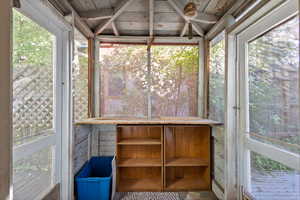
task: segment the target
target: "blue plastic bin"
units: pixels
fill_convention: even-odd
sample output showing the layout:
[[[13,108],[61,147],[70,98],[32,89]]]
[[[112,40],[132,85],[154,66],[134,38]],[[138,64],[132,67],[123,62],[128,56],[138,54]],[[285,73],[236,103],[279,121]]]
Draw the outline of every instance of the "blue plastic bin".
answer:
[[[112,171],[112,163],[113,157],[92,157],[83,167],[75,178],[76,183],[77,197],[78,200],[109,200],[111,191]]]

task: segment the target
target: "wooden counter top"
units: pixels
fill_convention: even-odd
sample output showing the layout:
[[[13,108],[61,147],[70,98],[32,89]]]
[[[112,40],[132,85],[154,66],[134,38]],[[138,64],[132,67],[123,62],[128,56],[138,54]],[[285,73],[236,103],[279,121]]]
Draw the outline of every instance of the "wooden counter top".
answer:
[[[223,123],[207,119],[205,119],[194,117],[180,118],[182,117],[165,117],[149,119],[133,118],[118,118],[120,119],[112,118],[107,118],[103,117],[105,118],[91,118],[79,121],[76,122],[76,125],[91,125],[112,124],[116,124],[124,125],[129,124],[133,125],[144,124],[172,124],[177,125],[175,124],[188,125],[222,125]]]

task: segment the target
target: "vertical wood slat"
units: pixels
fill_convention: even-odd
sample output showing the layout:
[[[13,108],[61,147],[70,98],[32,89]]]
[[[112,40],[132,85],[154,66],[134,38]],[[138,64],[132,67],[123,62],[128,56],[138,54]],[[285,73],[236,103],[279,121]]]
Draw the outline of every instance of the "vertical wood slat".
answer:
[[[11,171],[12,163],[12,112],[11,97],[12,93],[11,82],[11,45],[12,47],[11,38],[11,23],[12,15],[11,0],[0,0],[0,22],[1,26],[0,43],[0,94],[0,125],[1,129],[0,136],[0,156],[1,160],[0,165],[0,199],[7,200],[11,198],[12,194],[11,186],[12,182],[12,169]]]
[[[88,42],[88,117],[90,118],[95,116],[94,103],[94,75],[94,71],[95,57],[94,50],[95,46],[94,43],[94,39],[89,39]]]
[[[204,57],[204,118],[208,118],[209,116],[209,66],[210,62],[209,61],[210,51],[209,40],[206,40],[205,38],[204,45],[204,50],[205,48]]]

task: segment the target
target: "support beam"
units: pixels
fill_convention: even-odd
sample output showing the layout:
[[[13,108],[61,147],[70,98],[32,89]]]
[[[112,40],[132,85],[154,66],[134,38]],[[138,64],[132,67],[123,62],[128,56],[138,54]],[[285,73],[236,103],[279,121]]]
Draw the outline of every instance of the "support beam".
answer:
[[[184,6],[180,4],[178,3],[180,2],[176,2],[173,0],[168,0],[168,1],[170,4],[174,9],[186,22],[187,23],[189,23],[190,20],[184,15],[183,10]],[[192,26],[194,30],[198,35],[203,36],[204,36],[204,32],[202,28],[194,22],[194,23],[191,24],[194,26]]]
[[[231,21],[231,23],[234,23],[235,19],[231,16],[236,10],[240,8],[240,6],[247,0],[237,0],[234,4],[221,18],[209,31],[206,35],[205,34],[206,39],[210,40],[211,39],[219,33],[229,25],[229,21]],[[265,1],[267,0],[263,0],[261,1]]]
[[[133,43],[148,44],[149,38],[148,36],[115,36],[103,35],[99,35],[101,36],[97,36],[97,38],[99,42],[108,43]],[[200,39],[201,41],[201,37],[197,36],[190,40],[188,38],[184,37],[171,37],[167,36],[165,37],[155,37],[152,43],[155,44],[161,43],[166,44],[189,44],[198,45],[199,41]]]
[[[91,30],[87,24],[86,23],[86,22],[81,19],[77,12],[72,6],[69,2],[70,1],[64,1],[65,4],[68,8],[73,14],[75,22],[75,26],[80,30],[89,38],[93,38],[94,36],[93,32]],[[70,16],[72,16],[71,14]]]
[[[11,40],[12,20],[12,4],[11,0],[0,0],[0,22],[1,26],[0,43],[0,96],[0,125],[1,129],[0,136],[0,159],[1,157],[0,166],[0,200],[7,200],[12,199],[12,138],[12,111],[11,98],[12,94],[11,81],[12,74],[11,73],[12,70],[11,65],[11,54],[12,44]]]
[[[121,15],[128,6],[134,1],[136,0],[123,0],[113,16],[103,25],[102,24],[98,25],[95,31],[95,34],[98,35],[106,29],[104,28],[108,28],[106,27],[111,24],[117,17]]]
[[[188,23],[186,22],[184,26],[180,35],[180,37],[184,37],[184,35],[185,35],[188,28]]]
[[[112,9],[102,8],[104,9],[99,9],[86,11],[78,13],[82,19],[89,20],[95,20],[110,19],[114,14],[114,10]]]
[[[119,36],[119,33],[115,24],[113,20],[111,24],[114,34],[116,35],[114,36]]]
[[[153,37],[153,33],[154,31],[153,32],[154,27],[153,29],[154,25],[154,0],[149,0],[149,33],[150,37]]]
[[[195,22],[191,22],[192,24],[193,29],[198,35],[203,36],[204,36],[204,32],[202,28],[197,24]]]
[[[198,13],[196,17],[191,19],[193,21],[202,23],[211,24],[215,24],[218,20],[216,16],[214,15],[208,14],[201,12],[202,13]]]

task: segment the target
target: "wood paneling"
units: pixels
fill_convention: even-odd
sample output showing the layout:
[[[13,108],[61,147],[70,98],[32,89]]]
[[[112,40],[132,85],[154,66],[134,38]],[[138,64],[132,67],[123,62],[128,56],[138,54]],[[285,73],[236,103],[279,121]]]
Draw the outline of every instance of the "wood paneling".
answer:
[[[166,171],[166,184],[165,191],[191,191],[206,190],[210,190],[210,179],[209,168],[207,167],[167,167],[165,173]]]
[[[188,166],[191,163],[203,165],[205,162],[208,165],[210,158],[210,127],[192,127],[176,126],[172,127],[167,125],[165,128],[165,161],[167,165],[170,162],[177,163],[181,162],[183,166],[185,161]]]
[[[161,167],[148,167],[146,168],[140,167],[138,168],[118,168],[118,181],[117,190],[118,192],[141,191],[162,191],[161,172]]]
[[[182,191],[205,190],[210,190],[211,186],[210,167],[210,127],[206,126],[165,126],[164,131],[164,172],[165,180],[164,191]]]

